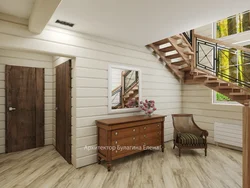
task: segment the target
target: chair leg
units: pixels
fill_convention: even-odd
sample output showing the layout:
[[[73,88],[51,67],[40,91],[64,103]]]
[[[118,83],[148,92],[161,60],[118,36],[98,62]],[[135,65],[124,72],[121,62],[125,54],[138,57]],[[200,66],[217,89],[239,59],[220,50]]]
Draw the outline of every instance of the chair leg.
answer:
[[[205,147],[205,156],[207,156],[207,147]]]

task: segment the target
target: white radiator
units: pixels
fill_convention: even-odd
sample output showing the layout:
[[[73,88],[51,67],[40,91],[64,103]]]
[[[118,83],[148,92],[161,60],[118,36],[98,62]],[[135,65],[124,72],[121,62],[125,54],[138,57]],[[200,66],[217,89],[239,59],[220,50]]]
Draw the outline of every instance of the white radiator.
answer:
[[[236,125],[221,123],[215,122],[214,125],[214,138],[215,142],[229,145],[239,147],[243,148],[242,147],[242,126],[240,125]]]

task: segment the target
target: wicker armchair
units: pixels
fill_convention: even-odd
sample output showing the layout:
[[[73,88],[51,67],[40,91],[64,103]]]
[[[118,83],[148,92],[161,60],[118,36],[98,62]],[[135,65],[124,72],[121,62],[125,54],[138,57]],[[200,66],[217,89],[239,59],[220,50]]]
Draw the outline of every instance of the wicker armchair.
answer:
[[[184,149],[195,149],[204,148],[205,150],[205,156],[207,156],[207,140],[208,132],[198,127],[194,121],[193,116],[192,114],[172,114],[173,123],[174,129],[174,146],[173,148],[174,150],[176,145],[179,149],[179,158],[181,155],[181,150]]]

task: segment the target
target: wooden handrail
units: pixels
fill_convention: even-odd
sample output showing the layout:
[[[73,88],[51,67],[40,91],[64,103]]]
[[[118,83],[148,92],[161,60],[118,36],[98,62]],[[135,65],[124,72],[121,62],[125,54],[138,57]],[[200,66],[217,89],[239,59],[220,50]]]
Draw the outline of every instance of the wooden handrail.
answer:
[[[236,49],[239,50],[240,50],[250,53],[250,49],[248,48],[243,47],[238,45],[232,44],[218,40],[219,39],[211,39],[211,38],[196,34],[194,34],[194,37],[200,39],[205,40],[209,42],[215,43],[220,45],[223,46]]]
[[[130,88],[123,94],[125,95],[130,91],[136,86],[139,84],[139,81],[135,81],[137,82],[133,83],[132,87],[131,85]]]
[[[193,48],[189,42],[183,34],[180,34],[182,37],[184,41],[188,46],[191,51],[193,52]]]
[[[114,93],[119,90],[122,86],[121,85],[117,87],[113,90],[112,91],[112,96],[113,94]]]

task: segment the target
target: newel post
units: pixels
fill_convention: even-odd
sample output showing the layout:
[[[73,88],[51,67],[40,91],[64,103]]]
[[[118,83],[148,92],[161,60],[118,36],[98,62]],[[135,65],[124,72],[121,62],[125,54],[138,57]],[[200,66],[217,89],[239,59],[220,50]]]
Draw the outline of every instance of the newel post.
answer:
[[[192,41],[193,53],[194,53],[191,64],[191,73],[193,73],[193,72],[196,67],[196,59],[197,55],[196,57],[197,46],[196,41],[195,30],[192,30],[191,34],[192,36]]]
[[[243,188],[250,188],[250,109],[249,102],[246,102],[243,108],[243,159],[242,163],[243,177]]]

